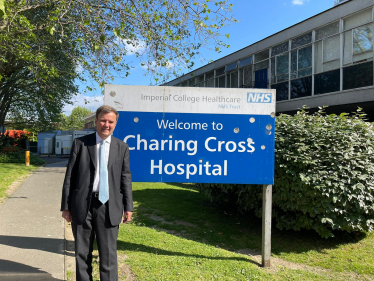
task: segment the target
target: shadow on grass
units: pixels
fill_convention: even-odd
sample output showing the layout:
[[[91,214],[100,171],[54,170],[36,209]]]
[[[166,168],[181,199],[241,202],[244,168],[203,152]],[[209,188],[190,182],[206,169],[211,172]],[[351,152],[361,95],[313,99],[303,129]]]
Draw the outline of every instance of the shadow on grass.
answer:
[[[152,254],[167,256],[178,256],[189,257],[206,259],[215,260],[225,260],[244,261],[249,262],[256,265],[260,265],[260,264],[252,260],[246,258],[236,257],[218,257],[220,256],[215,257],[200,255],[190,254],[182,253],[184,252],[169,251],[158,248],[153,247],[140,244],[133,243],[121,241],[119,241],[121,240],[117,241],[117,249],[120,250],[128,250],[140,252],[144,252]]]
[[[154,228],[169,230],[174,228],[169,222],[180,221],[195,225],[195,227],[184,227],[180,225],[175,226],[179,235],[188,239],[209,244],[214,246],[218,245],[222,248],[233,251],[241,249],[253,249],[260,253],[262,235],[262,226],[261,219],[256,218],[254,214],[245,214],[247,215],[236,214],[232,211],[212,204],[205,195],[199,193],[194,185],[177,183],[178,184],[152,184],[153,188],[134,190],[134,197],[138,204],[136,212],[135,223]],[[358,242],[366,237],[366,233],[348,233],[339,231],[335,232],[335,238],[326,239],[322,238],[313,230],[293,231],[284,231],[277,229],[273,222],[272,231],[272,251],[274,254],[287,253],[301,253],[313,250],[322,253],[327,249],[337,248],[342,244]],[[149,216],[153,214],[163,218],[169,223],[167,225],[159,221],[155,221]],[[137,247],[147,247],[138,244]]]
[[[199,191],[199,187],[198,189],[195,184],[189,183],[164,183],[167,185],[176,187],[175,186],[182,188],[198,191]]]

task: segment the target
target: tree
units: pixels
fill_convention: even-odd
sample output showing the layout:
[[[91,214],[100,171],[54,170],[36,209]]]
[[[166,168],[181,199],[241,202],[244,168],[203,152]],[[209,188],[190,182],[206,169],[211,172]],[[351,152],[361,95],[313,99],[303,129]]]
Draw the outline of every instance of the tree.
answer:
[[[92,113],[89,109],[82,107],[78,106],[73,109],[71,113],[68,117],[65,117],[65,119],[62,123],[62,125],[61,129],[66,130],[72,130],[83,129],[85,124],[84,121],[86,117]]]
[[[29,84],[33,85],[35,90],[42,91],[43,96],[31,100],[40,102],[35,108],[40,107],[42,101],[49,97],[48,104],[52,98],[56,104],[53,114],[62,108],[57,101],[65,96],[67,100],[75,93],[71,84],[69,91],[62,88],[53,90],[49,88],[51,79],[59,80],[63,75],[66,82],[79,78],[84,80],[83,76],[87,74],[102,86],[113,79],[115,75],[125,77],[129,75],[132,64],[126,58],[127,54],[132,53],[141,58],[145,67],[155,78],[156,82],[164,79],[168,79],[169,75],[193,66],[193,58],[198,55],[200,47],[211,46],[217,51],[226,46],[221,40],[220,29],[233,20],[230,15],[231,7],[227,0],[136,0],[113,1],[109,0],[94,1],[80,0],[27,0],[23,1],[7,0],[0,0],[0,127],[7,113],[15,109],[9,99],[13,99],[13,93],[9,93],[18,82],[23,73],[28,75],[21,84],[24,91],[20,94],[21,98],[27,91],[30,96]],[[45,108],[36,112],[38,116],[43,113],[48,114],[50,108]]]

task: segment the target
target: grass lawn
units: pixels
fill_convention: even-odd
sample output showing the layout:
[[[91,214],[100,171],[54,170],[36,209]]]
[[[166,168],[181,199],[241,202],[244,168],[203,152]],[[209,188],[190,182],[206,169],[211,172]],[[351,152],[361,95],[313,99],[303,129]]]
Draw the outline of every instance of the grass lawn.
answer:
[[[16,184],[17,181],[21,181],[24,179],[34,171],[40,167],[35,165],[25,166],[25,164],[11,163],[0,163],[0,203],[4,202],[9,196],[8,192],[7,192],[9,188],[12,188],[12,184]]]
[[[374,280],[374,234],[346,234],[337,232],[335,238],[326,240],[311,232],[280,231],[273,227],[272,238],[272,269],[264,269],[259,266],[259,256],[252,257],[236,252],[257,254],[261,254],[261,221],[255,217],[235,215],[212,204],[190,184],[142,183],[134,183],[135,214],[133,222],[126,225],[121,224],[118,244],[120,268],[125,265],[129,267],[137,280]],[[134,280],[125,277],[120,271],[121,280]]]

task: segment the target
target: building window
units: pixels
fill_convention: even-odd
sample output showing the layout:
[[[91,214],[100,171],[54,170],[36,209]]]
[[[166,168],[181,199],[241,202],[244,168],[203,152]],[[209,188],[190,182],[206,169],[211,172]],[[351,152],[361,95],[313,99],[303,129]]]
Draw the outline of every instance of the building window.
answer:
[[[344,19],[344,31],[348,30],[353,28],[367,23],[372,21],[373,20],[372,15],[372,7],[361,12],[355,14]]]
[[[305,47],[291,52],[291,79],[307,76],[312,74],[312,45]]]
[[[254,57],[250,56],[239,61],[239,87],[244,88],[252,88],[252,64],[253,58]]]
[[[329,62],[332,61],[339,59],[340,55],[340,36],[338,35],[339,36],[330,37],[322,41],[323,43],[323,63]]]
[[[181,87],[187,87],[187,80],[182,82],[181,83]]]
[[[265,60],[269,58],[269,49],[265,50],[257,54],[255,54],[255,62],[257,63],[261,61]]]
[[[215,87],[221,88],[225,88],[225,67],[222,67],[216,70],[216,78],[215,78],[216,80]]]
[[[316,30],[315,40],[317,41],[333,35],[339,33],[339,21],[332,23],[320,28]]]
[[[289,80],[289,53],[287,52],[288,53],[274,57],[271,58],[271,83],[273,84]]]
[[[314,76],[314,93],[315,95],[327,93],[335,92],[340,90],[340,69],[335,70],[318,74]]]
[[[289,53],[285,53],[287,54],[281,55],[276,57],[276,82],[288,81],[289,79]]]
[[[366,63],[358,64],[352,66],[346,67],[343,70],[343,90],[364,87],[373,85],[373,61],[371,61]]]
[[[216,78],[216,83],[215,87],[221,88],[225,88],[225,75],[222,75]]]
[[[195,77],[193,77],[194,78],[190,78],[188,81],[187,79],[188,87],[194,87],[195,85]]]
[[[236,63],[233,63],[229,65],[226,66],[225,71],[226,72],[227,72],[237,69],[238,63],[239,62],[234,62]]]
[[[289,84],[289,82],[282,82],[284,83],[274,84],[270,87],[273,89],[276,89],[276,101],[288,100]]]
[[[238,66],[238,62],[236,62],[226,66],[225,70],[227,78],[227,88],[238,88],[238,69],[237,71]]]
[[[344,44],[343,48],[344,52],[344,65],[350,64],[352,63],[370,59],[371,61],[373,58],[373,24],[360,27],[348,31],[344,33]]]
[[[264,69],[269,67],[269,59],[266,60],[255,64],[254,71],[255,69],[255,71]]]
[[[312,47],[311,45],[309,46],[298,50],[298,77],[302,77],[304,76],[311,75],[312,73]]]
[[[355,55],[360,54],[366,52],[372,52],[373,50],[373,26],[371,25],[366,25],[368,26],[359,27],[353,30],[353,54]]]
[[[205,83],[204,82],[204,74],[197,76],[195,82],[195,84],[196,82],[195,87],[204,87]]]
[[[216,77],[217,77],[224,74],[225,72],[225,67],[223,67],[216,70]]]
[[[289,48],[289,42],[287,42],[289,41],[285,42],[274,47],[272,47],[271,56],[275,56],[283,53],[288,52]]]
[[[207,80],[206,83],[206,87],[208,87],[213,88],[214,86],[214,79],[209,79],[211,80]]]
[[[240,82],[239,86],[243,88],[253,88],[252,77],[252,67],[250,64],[250,66],[240,69],[240,75],[239,80],[240,78],[239,84]]]
[[[207,72],[205,75],[205,87],[214,87],[214,71],[209,71],[211,72]]]
[[[340,67],[340,34],[335,36],[329,37],[316,43],[315,46],[315,73],[323,72],[335,69]]]
[[[254,55],[255,56],[255,60],[256,64],[254,66],[254,71],[262,70],[269,67],[269,49],[268,49]]]
[[[239,68],[243,68],[244,67],[252,64],[252,56],[245,58],[239,61]]]
[[[236,70],[234,71],[233,71],[227,74],[227,87],[230,88],[238,88],[238,71]]]
[[[291,81],[291,99],[309,96],[311,96],[312,92],[312,76],[308,76],[310,77],[306,77],[298,79]]]
[[[309,32],[309,33],[302,35],[296,38],[292,39],[291,44],[291,49],[294,49],[299,48],[312,42],[312,32]]]

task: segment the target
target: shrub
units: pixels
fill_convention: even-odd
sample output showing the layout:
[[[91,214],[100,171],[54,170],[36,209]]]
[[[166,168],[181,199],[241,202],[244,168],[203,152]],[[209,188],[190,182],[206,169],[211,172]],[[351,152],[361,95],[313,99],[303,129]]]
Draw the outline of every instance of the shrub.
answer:
[[[0,163],[25,163],[25,151],[19,151],[17,152],[12,152],[4,153],[0,153]],[[40,165],[45,163],[45,161],[30,153],[30,164],[36,165]]]
[[[9,132],[8,130],[5,134],[1,133],[0,134],[0,148],[16,146],[22,148],[26,148],[26,139],[28,139],[28,135],[31,133],[25,132],[15,132],[12,137],[11,135],[10,137]]]
[[[295,116],[281,115],[276,118],[275,151],[275,184],[273,188],[273,215],[277,228],[298,230],[303,229],[314,229],[323,237],[333,237],[333,230],[354,231],[372,231],[374,226],[374,137],[373,124],[363,121],[359,112],[350,117],[346,114],[336,115],[326,115],[321,111],[311,116],[305,110],[298,112]],[[262,189],[258,186],[201,184],[201,186],[213,200],[235,204],[240,211],[254,210],[259,217],[261,213],[261,207]]]
[[[0,147],[14,146],[15,142],[15,139],[14,138],[9,136],[9,132],[4,133],[6,134],[0,133]]]
[[[0,151],[4,153],[7,153],[20,151],[24,151],[24,149],[20,147],[16,146],[5,146],[1,147]]]

